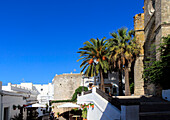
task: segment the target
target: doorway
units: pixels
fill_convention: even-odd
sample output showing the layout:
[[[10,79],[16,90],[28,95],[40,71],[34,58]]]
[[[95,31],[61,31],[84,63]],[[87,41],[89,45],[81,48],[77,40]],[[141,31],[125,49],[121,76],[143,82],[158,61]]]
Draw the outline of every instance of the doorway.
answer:
[[[6,107],[4,109],[4,119],[2,120],[8,120],[9,113],[9,109],[10,108]]]
[[[105,93],[109,94],[110,90],[110,87],[105,87]]]

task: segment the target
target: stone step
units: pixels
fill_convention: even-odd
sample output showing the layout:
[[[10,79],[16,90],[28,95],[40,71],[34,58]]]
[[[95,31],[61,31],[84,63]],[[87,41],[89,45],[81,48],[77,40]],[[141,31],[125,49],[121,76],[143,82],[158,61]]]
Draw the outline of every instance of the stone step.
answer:
[[[140,105],[139,111],[142,112],[157,112],[166,111],[170,111],[170,104],[160,104],[162,103],[157,104],[159,103],[155,104],[151,103],[153,104],[144,104]]]
[[[170,120],[170,115],[150,115],[146,116],[141,116],[140,115],[139,120]]]

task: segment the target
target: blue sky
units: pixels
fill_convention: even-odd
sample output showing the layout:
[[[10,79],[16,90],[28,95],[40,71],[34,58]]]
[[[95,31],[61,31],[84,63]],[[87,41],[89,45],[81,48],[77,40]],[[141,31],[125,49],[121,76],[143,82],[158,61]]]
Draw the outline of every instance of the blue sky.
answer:
[[[0,3],[0,79],[5,85],[9,82],[14,83],[19,83],[24,81],[27,82],[39,83],[44,84],[50,82],[56,74],[68,73],[73,72],[75,68],[77,73],[81,71],[79,66],[81,62],[75,62],[78,58],[79,54],[77,54],[78,48],[82,47],[84,42],[91,38],[95,38],[110,37],[109,33],[117,30],[117,29],[125,26],[130,29],[133,29],[133,16],[138,13],[143,13],[143,0],[73,0],[1,0]]]

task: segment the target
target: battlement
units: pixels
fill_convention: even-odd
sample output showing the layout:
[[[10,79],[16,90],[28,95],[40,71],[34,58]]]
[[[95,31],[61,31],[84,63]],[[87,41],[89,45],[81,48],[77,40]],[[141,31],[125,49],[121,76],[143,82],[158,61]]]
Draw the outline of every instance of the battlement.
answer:
[[[144,30],[144,13],[139,13],[141,14],[136,14],[134,17],[134,30],[136,31],[140,30]]]

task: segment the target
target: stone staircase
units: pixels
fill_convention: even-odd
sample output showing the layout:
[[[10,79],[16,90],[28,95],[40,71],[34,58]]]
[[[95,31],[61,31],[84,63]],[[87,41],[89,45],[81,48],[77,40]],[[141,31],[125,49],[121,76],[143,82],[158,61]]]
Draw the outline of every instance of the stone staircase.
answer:
[[[170,102],[165,101],[159,98],[156,98],[152,97],[154,98],[150,98],[147,100],[143,100],[141,99],[139,110],[139,119],[142,120],[170,120]]]
[[[154,97],[143,96],[138,98],[135,98],[135,96],[132,96],[128,98],[128,96],[122,97],[116,97],[118,98],[111,97],[105,93],[104,94],[101,90],[97,89],[96,92],[109,102],[120,110],[121,110],[120,106],[123,105],[139,105],[139,120],[170,120],[170,102],[163,100],[162,98]]]

